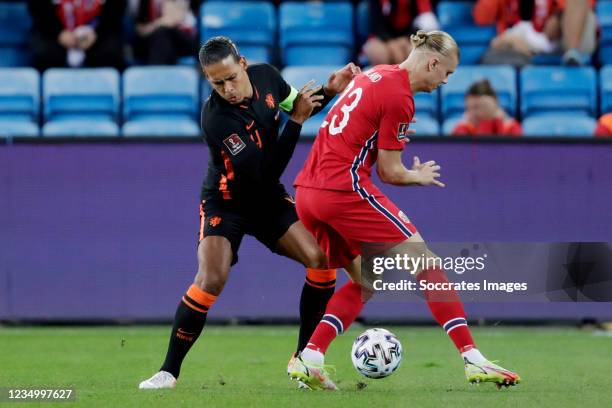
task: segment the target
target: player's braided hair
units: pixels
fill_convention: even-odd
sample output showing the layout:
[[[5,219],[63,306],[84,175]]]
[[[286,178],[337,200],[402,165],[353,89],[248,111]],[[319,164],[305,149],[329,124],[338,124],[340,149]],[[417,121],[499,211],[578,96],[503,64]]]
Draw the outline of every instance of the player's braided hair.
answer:
[[[217,36],[209,39],[202,46],[199,52],[199,61],[202,66],[207,66],[223,60],[229,56],[232,56],[237,63],[240,59],[240,55],[238,49],[232,40],[224,36]]]
[[[454,39],[447,32],[435,30],[427,32],[423,30],[419,30],[416,34],[411,35],[410,39],[414,50],[419,49],[432,51],[447,57],[455,55],[458,61],[460,54],[459,49]]]

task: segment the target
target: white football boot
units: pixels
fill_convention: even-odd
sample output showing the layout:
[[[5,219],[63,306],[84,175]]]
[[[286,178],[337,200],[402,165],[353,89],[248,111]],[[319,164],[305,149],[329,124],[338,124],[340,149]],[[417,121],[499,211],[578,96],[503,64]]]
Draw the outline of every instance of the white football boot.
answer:
[[[171,373],[164,371],[159,371],[150,378],[141,382],[139,385],[139,389],[162,389],[175,388],[177,380]]]

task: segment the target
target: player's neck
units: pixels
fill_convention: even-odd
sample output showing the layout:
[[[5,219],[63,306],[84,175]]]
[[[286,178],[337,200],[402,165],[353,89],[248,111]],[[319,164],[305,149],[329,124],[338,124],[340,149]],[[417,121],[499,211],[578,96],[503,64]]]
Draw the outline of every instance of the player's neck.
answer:
[[[252,84],[250,80],[249,81],[249,82],[247,90],[245,93],[245,99],[252,99],[254,94],[254,89]]]
[[[414,94],[422,89],[419,85],[419,81],[416,75],[412,74],[416,71],[415,60],[408,58],[399,64],[399,68],[407,71],[408,75],[410,88],[412,93]]]

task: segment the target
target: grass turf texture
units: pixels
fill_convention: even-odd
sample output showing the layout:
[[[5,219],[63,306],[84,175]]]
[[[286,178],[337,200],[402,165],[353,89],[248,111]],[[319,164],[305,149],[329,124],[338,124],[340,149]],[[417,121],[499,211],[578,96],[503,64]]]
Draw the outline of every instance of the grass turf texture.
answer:
[[[143,391],[136,389],[139,381],[152,375],[159,367],[166,349],[169,327],[113,327],[109,328],[0,328],[0,387],[75,387],[78,401],[61,405],[68,407],[116,407],[195,406],[218,407],[246,406],[287,407],[305,406],[437,407],[445,405],[456,407],[492,406],[497,407],[612,407],[612,338],[568,328],[479,328],[473,329],[478,345],[486,355],[521,374],[524,382],[516,387],[499,390],[492,384],[469,385],[464,376],[462,363],[450,341],[440,328],[387,327],[397,334],[404,347],[404,361],[396,373],[385,379],[373,380],[360,376],[352,366],[349,353],[352,341],[364,328],[354,327],[331,345],[326,362],[336,365],[338,371],[335,378],[342,391],[334,393],[297,390],[285,373],[286,363],[295,343],[297,329],[292,327],[208,327],[185,361],[178,386],[175,390]],[[45,403],[41,406],[55,406],[55,403]],[[20,402],[20,407],[31,405]]]

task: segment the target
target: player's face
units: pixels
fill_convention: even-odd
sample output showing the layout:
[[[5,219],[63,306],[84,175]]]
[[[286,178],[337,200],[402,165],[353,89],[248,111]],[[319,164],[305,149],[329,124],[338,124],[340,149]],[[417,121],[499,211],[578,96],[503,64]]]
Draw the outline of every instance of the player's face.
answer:
[[[247,66],[246,61],[242,56],[237,63],[231,55],[216,63],[205,66],[204,71],[206,77],[211,84],[214,90],[223,98],[231,104],[236,104],[240,103],[246,98],[250,96],[251,86],[249,78],[246,70]]]
[[[426,92],[432,92],[441,85],[448,83],[449,76],[454,72],[458,64],[457,58],[448,58],[439,55],[429,59],[428,63],[427,88]]]

